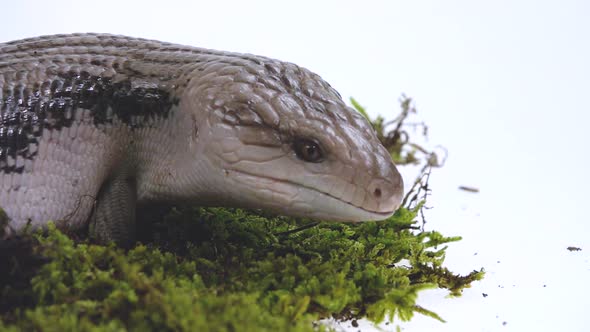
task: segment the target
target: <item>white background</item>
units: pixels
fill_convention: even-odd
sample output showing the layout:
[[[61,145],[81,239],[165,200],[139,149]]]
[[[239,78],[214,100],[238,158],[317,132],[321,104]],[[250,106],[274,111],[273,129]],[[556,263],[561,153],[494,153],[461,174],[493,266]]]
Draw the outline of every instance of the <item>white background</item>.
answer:
[[[401,92],[415,98],[420,117],[430,125],[430,142],[445,145],[451,152],[446,166],[433,174],[428,227],[450,235],[462,235],[465,240],[451,245],[447,255],[449,268],[464,273],[484,267],[487,277],[456,299],[445,298],[445,292],[433,291],[419,298],[419,304],[440,314],[447,321],[446,325],[422,316],[400,326],[407,331],[590,331],[590,229],[586,208],[590,178],[588,170],[590,107],[590,2],[578,1],[320,1],[157,1],[52,1],[6,1],[1,5],[0,42],[43,34],[78,32],[111,32],[210,48],[260,54],[294,62],[319,73],[346,97],[354,96],[374,115],[396,116]],[[458,191],[459,184],[480,187],[479,195]],[[567,252],[568,245],[583,248],[580,252]],[[394,331],[397,322],[380,328]]]

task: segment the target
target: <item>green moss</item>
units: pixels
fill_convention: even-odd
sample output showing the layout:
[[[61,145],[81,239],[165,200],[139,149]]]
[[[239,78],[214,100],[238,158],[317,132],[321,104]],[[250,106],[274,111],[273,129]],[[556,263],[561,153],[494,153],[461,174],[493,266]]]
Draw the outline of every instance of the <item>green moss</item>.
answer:
[[[300,227],[310,222],[277,217],[266,218],[245,210],[185,207],[171,210],[163,221],[171,227],[158,235],[160,239],[146,245],[140,244],[128,252],[115,247],[74,242],[51,225],[47,236],[39,236],[35,251],[50,259],[31,280],[32,302],[29,308],[11,308],[3,313],[4,328],[16,328],[24,330],[130,330],[295,331],[313,331],[314,321],[324,317],[353,318],[366,317],[376,322],[386,318],[407,320],[416,312],[439,318],[433,313],[416,305],[416,296],[421,289],[444,286],[456,295],[473,280],[481,279],[481,272],[474,272],[466,279],[441,269],[445,248],[439,246],[459,239],[442,237],[438,232],[417,232],[412,230],[417,211],[402,209],[387,221],[356,224],[321,223],[311,228]],[[303,228],[298,233],[288,231]]]
[[[0,331],[124,331],[319,331],[328,329],[315,323],[322,318],[352,319],[365,318],[375,322],[411,319],[416,312],[443,321],[436,313],[418,305],[417,296],[421,290],[438,287],[447,289],[451,295],[458,295],[474,281],[483,278],[483,271],[474,271],[465,276],[457,275],[443,266],[447,244],[460,240],[460,237],[446,237],[435,231],[425,231],[418,220],[423,204],[418,195],[421,186],[415,184],[411,200],[392,217],[383,221],[354,224],[314,222],[310,220],[268,216],[260,211],[183,206],[170,209],[154,225],[142,224],[149,236],[128,252],[115,247],[74,241],[51,225],[46,235],[24,235],[28,250],[17,245],[16,256],[3,249],[0,253],[0,266],[3,255],[9,257],[6,272],[0,278]],[[387,125],[380,119],[378,132],[393,156],[411,164],[418,156],[397,140],[404,135],[384,132]],[[397,131],[402,129],[403,118],[398,121]],[[433,154],[424,153],[430,161]]]

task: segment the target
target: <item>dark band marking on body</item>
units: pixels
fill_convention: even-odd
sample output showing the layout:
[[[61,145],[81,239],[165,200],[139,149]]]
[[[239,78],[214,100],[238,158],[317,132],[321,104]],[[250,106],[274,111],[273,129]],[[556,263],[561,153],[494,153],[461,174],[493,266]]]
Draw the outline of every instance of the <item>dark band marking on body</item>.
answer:
[[[167,118],[173,105],[178,104],[178,99],[172,98],[167,91],[154,87],[136,86],[129,80],[114,82],[110,79],[91,75],[86,72],[61,74],[54,80],[27,86],[21,84],[2,91],[2,97],[0,107],[0,172],[9,173],[15,172],[22,173],[25,166],[16,162],[18,157],[31,160],[36,156],[38,143],[44,129],[53,130],[60,130],[71,127],[76,120],[76,111],[80,109],[89,110],[94,125],[103,130],[117,118],[132,129],[144,127],[155,118]],[[137,116],[141,121],[131,121]]]

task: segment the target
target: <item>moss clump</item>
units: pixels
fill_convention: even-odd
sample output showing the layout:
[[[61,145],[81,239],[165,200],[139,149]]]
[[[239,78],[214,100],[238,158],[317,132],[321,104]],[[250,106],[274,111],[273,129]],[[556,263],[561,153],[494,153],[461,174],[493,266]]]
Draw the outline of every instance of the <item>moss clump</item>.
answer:
[[[313,322],[323,317],[352,318],[366,317],[374,321],[397,317],[408,320],[416,311],[440,319],[437,315],[416,305],[416,295],[424,288],[445,287],[456,295],[473,280],[481,279],[482,273],[476,270],[466,277],[456,276],[441,267],[444,259],[445,244],[460,239],[444,237],[433,231],[416,233],[412,230],[417,210],[402,209],[386,221],[357,224],[321,223],[309,228],[303,227],[311,221],[274,217],[267,218],[244,210],[184,207],[171,210],[163,221],[170,227],[157,234],[158,239],[146,245],[140,244],[127,252],[113,246],[102,246],[86,243],[75,243],[51,225],[47,236],[39,236],[34,252],[50,259],[31,280],[31,288],[20,291],[30,299],[29,307],[6,308],[2,315],[3,327],[27,330],[88,330],[96,328],[107,330],[130,330],[291,331],[314,331]]]

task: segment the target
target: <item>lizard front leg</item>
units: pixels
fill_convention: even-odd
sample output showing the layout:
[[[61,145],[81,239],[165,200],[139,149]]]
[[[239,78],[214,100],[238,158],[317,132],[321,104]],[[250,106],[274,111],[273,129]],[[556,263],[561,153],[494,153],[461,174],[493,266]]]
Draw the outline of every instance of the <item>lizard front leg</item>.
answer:
[[[89,230],[90,237],[103,244],[113,241],[118,246],[128,248],[133,245],[136,239],[136,207],[137,197],[135,180],[126,174],[119,174],[114,177],[106,180],[99,192],[96,203],[95,209],[91,218]]]

